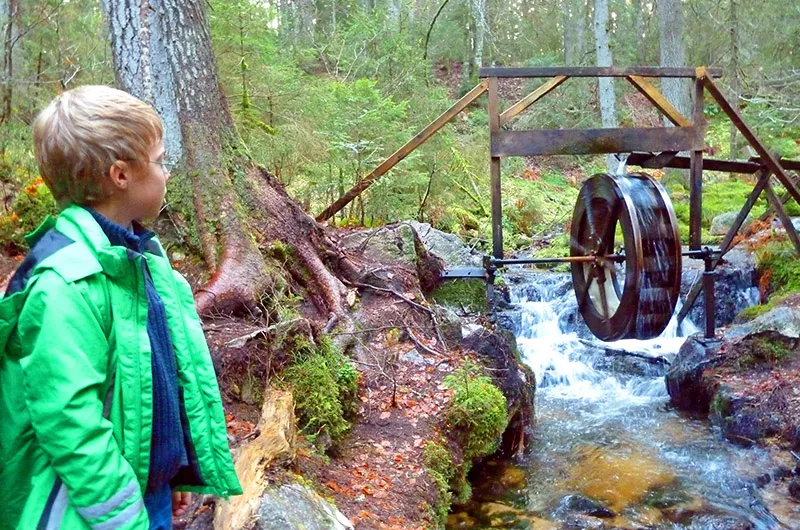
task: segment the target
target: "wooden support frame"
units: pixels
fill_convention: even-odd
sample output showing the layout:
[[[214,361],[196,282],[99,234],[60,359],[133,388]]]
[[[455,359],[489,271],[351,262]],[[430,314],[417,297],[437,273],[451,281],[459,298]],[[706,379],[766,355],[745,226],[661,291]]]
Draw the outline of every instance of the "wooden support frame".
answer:
[[[499,119],[499,126],[502,127],[534,103],[542,98],[566,81],[569,77],[561,75],[557,76],[541,85],[530,94],[519,101],[500,114]]]
[[[677,110],[663,95],[660,91],[642,76],[634,75],[627,75],[627,80],[675,125],[681,127],[687,127],[693,124]]]

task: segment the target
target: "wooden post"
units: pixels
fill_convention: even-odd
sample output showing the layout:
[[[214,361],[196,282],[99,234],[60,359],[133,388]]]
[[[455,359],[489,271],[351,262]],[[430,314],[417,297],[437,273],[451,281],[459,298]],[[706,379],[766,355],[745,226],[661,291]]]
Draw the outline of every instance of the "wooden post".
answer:
[[[690,154],[690,250],[699,250],[701,245],[702,198],[702,184],[703,154],[702,150],[692,150]],[[702,126],[704,120],[703,113],[703,106],[704,86],[702,80],[698,78],[695,81],[695,95],[693,121],[695,126]]]
[[[487,90],[487,81],[481,81],[479,84],[408,142],[389,157],[368,175],[316,217],[317,222],[324,222],[337,213],[364,191],[393,167],[426,141],[437,132]]]
[[[503,259],[502,207],[501,180],[501,157],[490,156],[490,163],[491,190],[492,210],[492,220],[493,256],[497,259]],[[490,140],[500,130],[499,98],[498,93],[498,81],[496,77],[490,77],[488,80],[488,110],[490,130]]]

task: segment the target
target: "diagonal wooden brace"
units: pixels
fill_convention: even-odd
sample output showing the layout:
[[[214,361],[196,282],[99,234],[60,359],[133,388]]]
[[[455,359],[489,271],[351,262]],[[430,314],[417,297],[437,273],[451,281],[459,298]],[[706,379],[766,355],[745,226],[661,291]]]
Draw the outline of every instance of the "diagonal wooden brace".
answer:
[[[516,103],[500,114],[499,126],[502,127],[537,101],[549,93],[569,78],[566,76],[558,76],[544,83],[531,93]]]
[[[705,67],[698,67],[697,72],[697,78],[701,80],[704,86],[742,134],[759,155],[763,163],[767,166],[800,206],[800,190],[791,180],[773,154],[769,151],[745,122],[739,112],[731,106],[709,75]]]
[[[788,236],[798,253],[800,255],[800,240],[791,219],[788,215],[781,201],[774,191],[772,184],[768,183],[765,190],[770,203],[784,226]]]
[[[761,170],[760,177],[726,235],[720,247],[720,256],[713,263],[713,268],[716,269],[725,254],[730,250],[733,241],[759,197],[762,191],[766,189],[772,174],[770,170]],[[684,303],[678,315],[678,323],[680,324],[688,314],[695,302],[702,289],[702,282],[698,281],[693,286],[688,294]]]
[[[656,87],[644,78],[636,75],[630,75],[626,77],[628,81],[676,126],[690,126],[693,124],[677,110]]]

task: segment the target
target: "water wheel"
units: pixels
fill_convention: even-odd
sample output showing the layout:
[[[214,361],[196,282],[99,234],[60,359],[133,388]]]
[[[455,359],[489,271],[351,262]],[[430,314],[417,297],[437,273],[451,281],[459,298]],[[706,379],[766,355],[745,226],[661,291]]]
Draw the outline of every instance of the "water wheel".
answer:
[[[679,295],[681,279],[681,248],[676,217],[670,201],[663,187],[645,173],[620,176],[599,174],[586,181],[579,194],[573,214],[571,229],[571,256],[588,258],[571,264],[572,278],[580,312],[592,333],[602,340],[609,341],[629,338],[646,339],[658,336],[666,327],[674,311]],[[614,247],[620,243],[619,251]]]

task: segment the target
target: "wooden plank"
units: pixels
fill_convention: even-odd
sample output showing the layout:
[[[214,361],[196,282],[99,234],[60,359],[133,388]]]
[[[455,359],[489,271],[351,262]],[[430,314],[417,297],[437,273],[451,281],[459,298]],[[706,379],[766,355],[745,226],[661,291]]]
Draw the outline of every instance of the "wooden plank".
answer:
[[[571,77],[626,77],[632,75],[646,77],[695,78],[697,69],[691,68],[645,67],[551,67],[529,68],[494,68],[486,67],[479,69],[479,77],[484,78],[496,77],[501,78],[525,78],[562,76]],[[715,77],[721,77],[722,69],[705,69],[706,74]]]
[[[566,76],[557,76],[543,84],[531,93],[516,103],[500,114],[499,121],[499,127],[503,126],[537,101],[549,93],[569,78]]]
[[[681,155],[676,155],[669,157],[662,158],[658,155],[651,153],[634,152],[627,159],[628,164],[648,168],[659,169],[663,168],[690,169],[690,157]],[[754,174],[764,167],[757,163],[741,161],[730,161],[717,159],[703,158],[703,170],[750,174]]]
[[[432,122],[423,130],[389,157],[368,175],[316,217],[317,222],[324,222],[337,213],[393,167],[426,141],[485,92],[488,87],[488,81],[483,80],[452,106]]]
[[[642,150],[651,151],[684,151],[703,148],[703,129],[696,126],[690,127],[646,128],[616,128],[571,130],[499,131],[491,137],[491,154],[496,157],[581,154],[623,153]]]
[[[490,169],[491,189],[493,256],[497,259],[503,259],[502,203],[501,176],[501,159],[493,154],[490,158]],[[490,138],[494,138],[500,128],[498,84],[497,78],[489,78],[488,83],[488,108],[490,131]]]
[[[690,228],[690,250],[699,250],[701,246],[702,194],[703,156],[702,150],[704,146],[701,142],[700,147],[693,150],[690,154],[690,218],[689,222]],[[694,97],[693,119],[695,123],[695,127],[702,127],[704,123],[703,111],[704,97],[703,82],[697,78],[694,83],[695,92]]]
[[[746,201],[727,233],[720,247],[720,256],[713,262],[713,268],[717,267],[724,256],[732,246],[733,241],[744,223],[763,190],[766,188],[772,175],[770,171],[762,171],[762,172],[757,182]],[[695,302],[698,296],[703,289],[702,282],[696,282],[688,294],[678,315],[678,322],[681,323],[688,314]]]
[[[782,223],[786,231],[788,236],[798,253],[800,255],[800,238],[795,230],[791,219],[788,215],[780,199],[777,197],[771,184],[767,183],[765,190],[769,201]]]
[[[791,181],[781,165],[773,155],[756,136],[756,135],[744,121],[740,113],[731,106],[705,69],[701,67],[697,69],[697,77],[701,80],[708,91],[742,134],[756,151],[763,162],[774,174],[795,200],[800,205],[800,189]]]
[[[627,76],[628,81],[674,124],[677,126],[689,127],[693,124],[675,108],[658,89],[643,77],[634,75]]]

